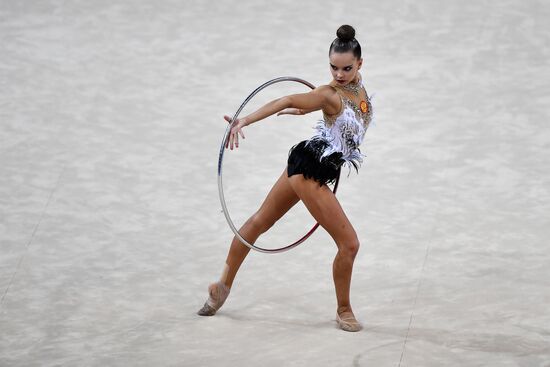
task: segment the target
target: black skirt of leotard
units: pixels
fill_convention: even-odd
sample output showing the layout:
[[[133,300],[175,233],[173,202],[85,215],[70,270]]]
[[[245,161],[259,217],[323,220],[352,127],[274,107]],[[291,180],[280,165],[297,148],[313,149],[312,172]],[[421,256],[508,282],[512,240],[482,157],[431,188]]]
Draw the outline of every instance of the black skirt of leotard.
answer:
[[[321,159],[320,158],[324,151],[329,145],[327,141],[315,139],[316,140],[305,140],[293,146],[289,152],[287,171],[288,177],[297,174],[302,174],[307,179],[312,179],[318,182],[320,186],[329,183],[334,183],[338,177],[341,167],[345,161],[342,158],[342,152],[337,152],[333,153]]]

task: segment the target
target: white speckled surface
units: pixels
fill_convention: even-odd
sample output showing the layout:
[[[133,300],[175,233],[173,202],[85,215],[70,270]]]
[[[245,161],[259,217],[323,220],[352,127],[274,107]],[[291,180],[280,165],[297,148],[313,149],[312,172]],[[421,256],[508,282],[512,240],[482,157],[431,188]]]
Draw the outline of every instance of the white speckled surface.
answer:
[[[311,1],[152,1],[1,1],[0,10],[0,366],[550,366],[550,246],[550,81],[549,5],[542,1],[351,1],[346,3]],[[232,113],[248,93],[263,81],[282,75],[298,76],[318,85],[330,81],[326,54],[337,27],[344,22],[355,25],[365,58],[363,73],[368,91],[375,96],[376,123],[370,127],[361,150],[368,155],[359,174],[343,179],[338,196],[363,242],[353,271],[352,298],[355,311],[366,327],[361,333],[347,334],[334,327],[335,300],[330,269],[336,247],[325,232],[320,231],[294,251],[274,256],[254,253],[247,259],[224,308],[213,318],[199,318],[195,313],[205,300],[207,284],[219,276],[231,236],[217,197],[216,167],[219,145],[225,126],[221,115]],[[228,206],[240,224],[258,205],[284,167],[289,147],[310,135],[317,116],[272,118],[249,127],[240,151],[226,154],[225,177]],[[296,239],[313,223],[301,204],[261,239],[273,246]],[[304,88],[282,83],[257,96],[255,104]]]

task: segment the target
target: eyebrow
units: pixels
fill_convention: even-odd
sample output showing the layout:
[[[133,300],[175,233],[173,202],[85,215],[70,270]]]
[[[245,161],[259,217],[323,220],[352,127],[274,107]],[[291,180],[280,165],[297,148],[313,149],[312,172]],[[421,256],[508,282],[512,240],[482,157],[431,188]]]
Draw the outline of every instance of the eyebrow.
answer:
[[[346,66],[342,67],[345,68],[352,67],[353,65],[354,64]],[[333,67],[338,68],[336,66],[331,63],[330,62],[331,67]]]

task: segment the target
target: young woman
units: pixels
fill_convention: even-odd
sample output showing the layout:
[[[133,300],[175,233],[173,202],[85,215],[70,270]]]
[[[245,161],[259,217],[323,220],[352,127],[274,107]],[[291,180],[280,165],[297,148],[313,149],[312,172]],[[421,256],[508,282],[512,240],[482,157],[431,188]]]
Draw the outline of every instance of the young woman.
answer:
[[[362,66],[361,47],[355,37],[355,30],[350,25],[343,25],[337,31],[337,37],[329,47],[329,60],[333,80],[329,84],[318,87],[310,92],[290,95],[271,101],[247,116],[232,121],[228,115],[224,117],[232,126],[227,148],[239,148],[239,135],[244,139],[243,128],[276,113],[301,115],[321,109],[324,117],[316,127],[317,133],[310,139],[301,142],[290,149],[287,166],[256,213],[251,216],[238,231],[252,244],[292,207],[301,200],[315,219],[333,238],[339,249],[333,263],[333,277],[336,291],[337,305],[336,320],[340,328],[347,331],[359,331],[362,327],[353,314],[349,295],[353,263],[359,247],[357,234],[327,183],[334,182],[339,174],[342,165],[352,166],[357,170],[362,158],[359,148],[372,117],[372,107],[358,71]],[[234,236],[220,281],[209,285],[209,299],[197,314],[212,317],[223,304],[228,296],[237,271],[250,250]]]

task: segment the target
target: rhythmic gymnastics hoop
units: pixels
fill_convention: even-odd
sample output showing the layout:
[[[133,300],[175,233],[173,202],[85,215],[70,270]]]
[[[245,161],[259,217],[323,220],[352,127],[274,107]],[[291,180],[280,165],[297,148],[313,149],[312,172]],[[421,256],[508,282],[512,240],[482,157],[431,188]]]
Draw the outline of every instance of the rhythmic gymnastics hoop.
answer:
[[[251,249],[264,253],[279,253],[290,250],[303,242],[312,235],[319,226],[318,222],[304,235],[299,239],[292,243],[283,247],[271,249],[266,248],[250,243],[245,239],[241,235],[235,226],[228,211],[224,196],[222,171],[223,165],[223,158],[233,122],[237,119],[240,113],[251,99],[262,90],[273,84],[286,81],[298,82],[307,86],[312,89],[316,87],[308,82],[299,78],[293,77],[279,77],[268,81],[258,87],[246,98],[232,118],[225,131],[222,141],[219,155],[218,166],[218,181],[219,197],[225,217],[231,229],[239,240],[245,245]],[[340,177],[340,170],[338,176],[336,179],[332,193],[336,193]]]

